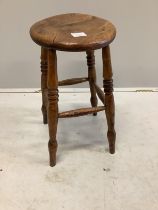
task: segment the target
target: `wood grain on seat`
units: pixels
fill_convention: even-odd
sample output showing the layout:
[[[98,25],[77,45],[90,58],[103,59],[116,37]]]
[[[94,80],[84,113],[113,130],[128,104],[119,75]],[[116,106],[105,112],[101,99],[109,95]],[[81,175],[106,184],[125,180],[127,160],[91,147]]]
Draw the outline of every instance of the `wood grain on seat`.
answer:
[[[94,16],[82,14],[74,13],[58,15],[39,21],[32,26],[30,30],[30,34],[34,42],[35,42],[41,46],[49,48],[53,48],[58,50],[67,51],[82,51],[93,50],[105,47],[112,42],[116,34],[116,30],[113,24],[106,20]],[[79,33],[83,32],[88,36],[74,37],[70,33]]]

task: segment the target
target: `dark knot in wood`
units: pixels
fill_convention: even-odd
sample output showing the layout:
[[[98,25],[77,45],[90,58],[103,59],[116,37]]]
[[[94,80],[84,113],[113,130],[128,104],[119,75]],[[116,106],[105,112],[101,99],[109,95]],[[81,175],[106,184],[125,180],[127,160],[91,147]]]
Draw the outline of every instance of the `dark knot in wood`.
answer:
[[[113,91],[113,80],[112,79],[110,80],[104,80],[103,82],[104,92],[108,94],[111,94]]]

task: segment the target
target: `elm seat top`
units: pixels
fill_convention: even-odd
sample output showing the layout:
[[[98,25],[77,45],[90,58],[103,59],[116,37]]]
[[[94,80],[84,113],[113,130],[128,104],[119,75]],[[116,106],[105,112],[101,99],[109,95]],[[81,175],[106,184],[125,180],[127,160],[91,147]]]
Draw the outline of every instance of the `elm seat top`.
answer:
[[[105,47],[112,42],[116,34],[116,30],[113,24],[108,21],[98,17],[84,14],[74,13],[70,13],[68,14],[56,15],[40,21],[36,23],[31,27],[30,32],[31,37],[35,43],[41,46],[58,50],[67,51],[82,51],[93,50]]]

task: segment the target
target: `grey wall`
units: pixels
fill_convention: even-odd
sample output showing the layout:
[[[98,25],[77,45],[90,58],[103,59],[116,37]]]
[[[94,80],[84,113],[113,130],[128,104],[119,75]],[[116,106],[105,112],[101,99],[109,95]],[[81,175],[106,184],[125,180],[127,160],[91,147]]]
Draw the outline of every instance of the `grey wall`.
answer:
[[[117,26],[117,37],[111,46],[115,86],[116,87],[157,86],[158,82],[158,5],[158,0],[152,0],[83,0],[13,0],[0,0],[0,88],[9,88],[40,87],[40,73],[39,66],[40,48],[32,42],[29,36],[29,27],[35,22],[46,17],[62,13],[75,12],[87,13],[102,17],[110,20]],[[59,77],[60,79],[83,75],[87,74],[86,62],[84,53],[70,53],[58,52],[58,65]],[[96,53],[96,65],[99,77],[98,78],[99,83],[102,84],[101,72],[102,72],[101,52],[98,50]]]

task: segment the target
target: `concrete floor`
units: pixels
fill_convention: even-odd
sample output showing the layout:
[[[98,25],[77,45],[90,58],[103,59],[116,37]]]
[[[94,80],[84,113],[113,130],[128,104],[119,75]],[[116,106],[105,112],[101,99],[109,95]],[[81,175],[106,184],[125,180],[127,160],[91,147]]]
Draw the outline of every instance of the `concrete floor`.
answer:
[[[70,119],[60,119],[58,129],[58,140],[59,144],[57,165],[53,168],[48,166],[48,153],[47,149],[48,135],[48,131],[47,126],[42,124],[40,108],[41,102],[41,94],[37,93],[0,93],[0,115],[1,119],[0,134],[0,210],[108,210],[158,210],[158,204],[158,108],[158,98],[157,93],[143,93],[115,92],[116,110],[116,124],[117,138],[116,155],[110,155],[107,151],[108,146],[107,142],[106,133],[107,129],[104,112],[99,113],[97,117],[88,116]],[[89,106],[89,93],[64,93],[60,95],[60,111],[80,107]]]

